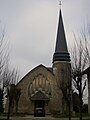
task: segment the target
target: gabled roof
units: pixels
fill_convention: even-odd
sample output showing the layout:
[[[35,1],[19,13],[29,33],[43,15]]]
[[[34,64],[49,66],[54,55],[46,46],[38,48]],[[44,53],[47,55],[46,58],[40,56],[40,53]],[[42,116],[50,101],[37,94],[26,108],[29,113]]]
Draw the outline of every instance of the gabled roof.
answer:
[[[51,67],[46,68],[53,73],[53,68]]]
[[[31,100],[49,100],[49,96],[48,98],[43,92],[39,91],[38,92],[34,94],[31,98]]]
[[[45,66],[41,64],[37,66],[25,75],[17,84],[17,85],[27,76],[36,69],[40,67],[43,67],[44,68],[53,75],[54,75],[52,70],[47,67],[45,67]]]
[[[68,52],[66,40],[64,28],[62,17],[61,9],[60,8],[59,19],[58,28],[57,32],[57,36],[56,43],[55,52],[53,58],[53,62],[56,61],[70,61],[70,57]]]

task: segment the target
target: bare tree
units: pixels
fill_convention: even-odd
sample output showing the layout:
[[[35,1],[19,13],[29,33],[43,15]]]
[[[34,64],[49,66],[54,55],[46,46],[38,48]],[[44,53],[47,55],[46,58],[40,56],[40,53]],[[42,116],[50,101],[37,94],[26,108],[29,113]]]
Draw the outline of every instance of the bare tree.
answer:
[[[16,106],[15,111],[17,114],[18,104],[19,99],[21,92],[20,94],[20,90],[16,88],[16,84],[18,81],[19,77],[18,70],[14,68],[12,69],[8,68],[8,64],[7,66],[4,70],[3,75],[3,90],[5,86],[7,89],[7,93],[6,97],[7,97],[9,101],[8,110],[7,119],[9,120],[11,112],[12,114],[13,112],[13,108],[15,103],[15,108]]]
[[[3,31],[0,35],[0,83],[2,83],[2,82],[3,76],[2,78],[4,65],[6,58],[4,48],[4,35]]]
[[[12,63],[9,63],[10,59],[9,52],[9,45],[5,38],[5,31],[3,30],[4,31],[0,31],[0,88],[1,92],[0,93],[2,93],[2,97],[1,95],[2,98],[0,100],[3,100],[4,94],[4,88],[7,88],[7,91],[9,91],[9,86],[12,84],[16,84],[18,81],[19,77],[19,73],[17,69],[13,67],[12,69],[10,65]],[[3,101],[0,102],[3,104]]]
[[[7,120],[11,119],[10,118],[10,114],[13,114],[14,110],[14,106],[15,108],[15,115],[17,113],[18,107],[18,103],[21,93],[21,89],[18,89],[15,84],[11,84],[8,90],[8,97],[9,101],[8,110]]]
[[[3,92],[0,87],[0,113],[3,113]]]
[[[18,70],[14,68],[12,69],[11,69],[7,67],[7,68],[4,69],[3,74],[3,87],[7,87],[12,84],[16,84],[17,83],[19,78],[19,74]]]
[[[71,55],[72,59],[72,70],[73,84],[76,89],[78,92],[80,100],[80,120],[82,120],[82,112],[83,98],[83,94],[86,87],[86,85],[87,79],[83,77],[82,71],[83,72],[90,64],[90,55],[89,51],[90,47],[88,41],[87,36],[83,30],[82,32],[78,38],[74,34],[75,42],[74,48]]]
[[[2,104],[1,106],[3,107],[3,79],[4,81],[3,76],[5,65],[6,61],[7,63],[8,56],[8,52],[6,52],[7,47],[5,47],[6,45],[6,43],[4,39],[5,37],[5,33],[3,29],[2,33],[0,30],[0,87],[1,93],[0,91],[1,95],[0,99]],[[6,48],[6,49],[5,50],[5,48]]]
[[[9,66],[11,65],[10,61],[10,57],[9,46],[8,41],[5,37],[5,32],[4,28],[1,32],[0,30],[0,83],[2,84],[2,88],[3,88],[11,84],[16,84],[18,81],[19,75],[19,71],[14,67]]]

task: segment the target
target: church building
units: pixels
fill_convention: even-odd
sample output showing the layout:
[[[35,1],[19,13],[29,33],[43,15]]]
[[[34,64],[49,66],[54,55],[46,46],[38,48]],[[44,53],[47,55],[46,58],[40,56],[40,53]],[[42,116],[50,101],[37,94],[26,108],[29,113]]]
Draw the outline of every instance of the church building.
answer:
[[[71,87],[71,69],[70,56],[68,50],[67,45],[64,28],[63,22],[61,8],[59,14],[59,19],[57,33],[56,44],[55,51],[53,55],[52,61],[52,65],[51,67],[47,67],[41,64],[37,66],[33,69],[21,79],[17,86],[18,89],[21,89],[21,94],[18,103],[18,113],[24,113],[33,114],[34,116],[38,116],[40,113],[40,116],[44,116],[48,114],[58,113],[61,114],[68,113],[68,105],[67,98],[69,98]]]

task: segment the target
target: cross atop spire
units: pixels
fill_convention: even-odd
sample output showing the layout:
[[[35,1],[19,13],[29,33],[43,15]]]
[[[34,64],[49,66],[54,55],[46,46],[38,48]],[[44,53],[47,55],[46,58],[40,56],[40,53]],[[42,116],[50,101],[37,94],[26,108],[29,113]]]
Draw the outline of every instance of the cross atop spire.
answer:
[[[60,0],[59,2],[60,10],[62,5],[61,1]]]
[[[64,28],[62,17],[61,9],[60,8],[59,18],[58,27],[57,34],[56,45],[55,52],[53,58],[53,62],[56,61],[70,61],[70,57],[68,52],[66,40]],[[61,3],[60,4],[61,6]]]
[[[60,9],[62,4],[61,1],[59,1]]]

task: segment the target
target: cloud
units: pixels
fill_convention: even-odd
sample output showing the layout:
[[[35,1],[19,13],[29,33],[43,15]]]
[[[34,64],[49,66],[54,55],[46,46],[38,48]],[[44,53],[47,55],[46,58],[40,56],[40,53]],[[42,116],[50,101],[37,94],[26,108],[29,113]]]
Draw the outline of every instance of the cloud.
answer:
[[[48,66],[52,65],[52,57],[54,52],[56,39],[58,20],[58,16],[59,10],[58,1],[54,0],[38,0],[40,1],[34,0],[14,0],[16,1],[8,0],[2,0],[4,1],[0,1],[0,18],[2,22],[3,25],[3,22],[6,26],[7,33],[6,33],[11,45],[11,61],[13,65],[15,65],[19,67],[21,72],[21,76],[31,69],[35,66],[42,63]],[[89,0],[83,1],[85,0],[63,0],[62,3],[62,10],[63,18],[65,29],[68,45],[68,46],[72,46],[73,42],[73,31],[75,32],[79,31],[81,25],[82,26],[83,24],[83,20],[86,16],[86,13],[89,17],[89,4],[90,4]]]

